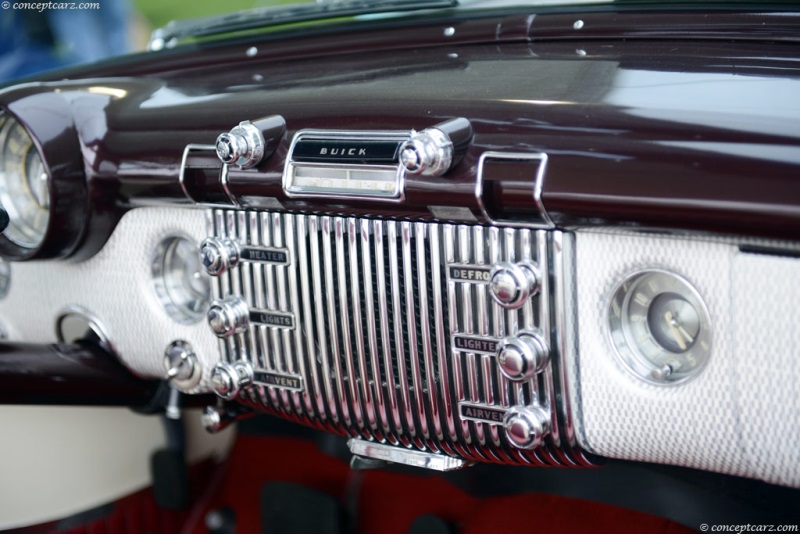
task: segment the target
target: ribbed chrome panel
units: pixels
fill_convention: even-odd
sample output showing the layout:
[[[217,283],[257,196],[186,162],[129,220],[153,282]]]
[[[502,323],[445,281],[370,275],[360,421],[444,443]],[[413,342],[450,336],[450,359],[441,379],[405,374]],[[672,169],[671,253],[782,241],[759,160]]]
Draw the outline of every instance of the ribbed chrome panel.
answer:
[[[571,269],[572,261],[563,259],[565,235],[549,231],[343,217],[223,210],[213,210],[207,218],[212,235],[235,238],[240,244],[286,249],[291,260],[288,265],[243,262],[223,275],[215,286],[215,296],[241,295],[253,309],[293,313],[295,329],[258,325],[221,343],[221,355],[227,361],[247,359],[256,369],[301,376],[305,389],[300,393],[258,384],[239,395],[241,399],[300,420],[366,440],[481,461],[543,465],[584,465],[588,463],[574,445],[561,365],[563,342],[565,300],[561,269]],[[550,343],[552,363],[540,375],[519,384],[502,376],[494,355],[456,351],[451,344],[453,333],[499,339],[522,330],[540,330]],[[541,293],[516,310],[504,310],[490,297],[488,284],[458,282],[447,277],[448,264],[491,266],[498,261],[536,261],[544,274]],[[517,449],[507,442],[502,426],[461,419],[458,406],[461,401],[504,408],[534,404],[548,408],[552,414],[551,432],[544,445],[533,451]]]

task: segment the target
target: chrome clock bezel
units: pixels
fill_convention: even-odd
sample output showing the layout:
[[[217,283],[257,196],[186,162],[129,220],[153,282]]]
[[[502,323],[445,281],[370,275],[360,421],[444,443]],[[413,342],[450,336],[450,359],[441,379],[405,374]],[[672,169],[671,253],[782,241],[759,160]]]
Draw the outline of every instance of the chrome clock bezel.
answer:
[[[606,301],[604,324],[606,335],[617,359],[630,373],[649,384],[664,386],[683,384],[699,376],[710,360],[713,350],[713,328],[708,308],[701,294],[689,280],[673,271],[657,268],[651,268],[630,272],[614,287]],[[698,332],[690,347],[679,353],[670,351],[661,344],[653,333],[646,342],[656,346],[660,356],[674,354],[676,358],[693,358],[699,362],[690,368],[683,371],[673,371],[666,375],[661,372],[661,365],[653,361],[653,354],[647,354],[643,347],[645,341],[636,342],[631,324],[626,319],[636,288],[650,276],[664,277],[670,280],[671,285],[659,291],[656,297],[671,292],[676,294],[691,305],[698,316]],[[643,316],[641,322],[648,323],[648,316]],[[645,328],[650,332],[650,325],[645,323]],[[615,313],[615,308],[619,308],[619,313]]]

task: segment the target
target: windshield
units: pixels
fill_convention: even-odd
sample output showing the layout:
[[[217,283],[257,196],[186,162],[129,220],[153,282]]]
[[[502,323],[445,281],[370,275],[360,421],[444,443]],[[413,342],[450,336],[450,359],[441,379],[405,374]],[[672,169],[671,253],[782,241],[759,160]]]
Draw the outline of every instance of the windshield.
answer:
[[[75,64],[88,63],[135,52],[168,48],[189,39],[223,35],[241,31],[276,27],[312,21],[377,16],[387,13],[457,9],[462,11],[505,7],[542,9],[554,6],[565,6],[572,10],[578,5],[586,6],[631,4],[653,8],[659,4],[648,0],[321,0],[317,2],[298,2],[291,0],[204,0],[101,0],[65,3],[33,1],[1,0],[0,11],[0,84],[39,72]],[[679,8],[697,4],[691,2],[673,1],[668,5]],[[710,1],[716,5],[738,3]]]

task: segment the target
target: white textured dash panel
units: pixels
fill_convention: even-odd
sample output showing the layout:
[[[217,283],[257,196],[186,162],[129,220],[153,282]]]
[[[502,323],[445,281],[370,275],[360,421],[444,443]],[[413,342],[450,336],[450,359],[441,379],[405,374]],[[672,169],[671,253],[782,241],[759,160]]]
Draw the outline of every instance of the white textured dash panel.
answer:
[[[587,449],[606,457],[679,465],[756,478],[789,486],[800,486],[800,416],[800,386],[800,333],[796,319],[800,306],[800,260],[742,253],[733,241],[720,242],[618,233],[578,232],[576,241],[579,336],[579,354],[572,369],[578,383],[579,439]],[[606,312],[611,292],[630,272],[652,268],[668,269],[688,279],[705,299],[712,320],[712,354],[708,365],[697,378],[680,385],[654,386],[634,376],[617,360],[607,333]]]
[[[740,382],[737,396],[742,436],[742,444],[746,451],[750,470],[766,481],[795,487],[800,486],[800,259],[748,254],[741,254],[735,258],[733,272],[732,327],[736,372]]]
[[[732,262],[739,249],[731,245],[643,235],[608,234],[579,232],[577,236],[577,273],[579,320],[579,357],[581,417],[581,435],[587,448],[602,456],[687,466],[726,473],[752,476],[741,441],[743,437],[737,405],[737,371],[729,338],[731,302],[730,298]],[[682,275],[696,287],[707,304],[712,322],[712,357],[701,375],[686,383],[667,386],[651,385],[629,373],[616,358],[606,329],[606,312],[611,292],[629,273],[646,268],[662,268]]]
[[[69,305],[77,305],[91,312],[105,328],[123,363],[136,373],[146,377],[164,376],[163,355],[168,344],[177,339],[185,340],[193,346],[204,368],[202,382],[192,392],[207,391],[210,368],[220,359],[217,341],[204,321],[191,325],[178,324],[169,317],[160,304],[151,277],[151,262],[157,245],[168,236],[183,235],[198,243],[207,235],[203,210],[166,208],[140,208],[129,211],[121,220],[110,239],[100,252],[90,259],[79,263],[57,261],[14,263],[11,268],[12,283],[8,296],[0,301],[0,320],[12,340],[30,342],[55,342],[55,320],[59,312]]]

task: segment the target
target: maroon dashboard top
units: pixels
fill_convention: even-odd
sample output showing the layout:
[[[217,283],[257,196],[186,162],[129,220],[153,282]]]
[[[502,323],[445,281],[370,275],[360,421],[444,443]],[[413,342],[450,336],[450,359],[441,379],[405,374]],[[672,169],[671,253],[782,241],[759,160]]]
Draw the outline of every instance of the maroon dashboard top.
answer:
[[[312,36],[269,34],[258,39],[147,54],[67,72],[69,78],[12,88],[0,93],[0,102],[32,130],[49,161],[53,152],[64,148],[63,132],[76,130],[88,185],[89,211],[85,215],[84,251],[98,250],[121,213],[133,205],[165,201],[186,203],[178,178],[183,150],[188,143],[209,144],[239,122],[278,114],[286,120],[286,131],[275,153],[255,169],[230,172],[230,190],[238,197],[273,199],[286,209],[432,218],[432,207],[465,207],[479,215],[475,186],[479,157],[487,151],[549,155],[541,201],[557,226],[606,225],[691,230],[796,238],[800,232],[800,66],[797,62],[800,18],[792,14],[602,13],[521,15],[454,20],[418,18],[409,26],[365,22],[363,31],[335,24]],[[456,117],[468,118],[475,133],[464,159],[444,177],[408,176],[403,203],[287,197],[280,183],[291,137],[300,129],[371,130],[419,130]],[[499,213],[532,203],[530,188],[508,187],[494,207]]]

